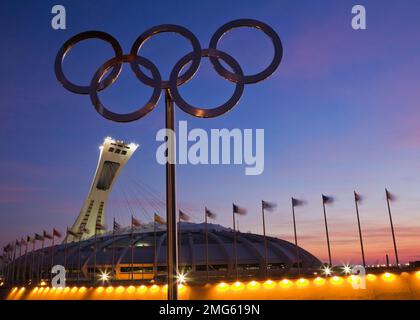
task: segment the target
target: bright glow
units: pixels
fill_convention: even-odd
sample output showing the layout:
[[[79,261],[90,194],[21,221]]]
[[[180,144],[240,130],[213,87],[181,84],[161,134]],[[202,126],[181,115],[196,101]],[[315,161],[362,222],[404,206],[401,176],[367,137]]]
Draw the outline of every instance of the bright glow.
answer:
[[[252,280],[254,281],[249,282],[247,286],[248,289],[258,289],[260,287],[260,283],[256,281]]]
[[[273,281],[269,279],[270,280],[265,281],[263,285],[265,287],[263,288],[270,289],[271,289],[275,287],[276,283]]]
[[[280,281],[279,286],[280,284],[280,287],[284,288],[288,288],[292,286],[293,284],[293,282],[287,279],[282,279],[284,280]]]
[[[113,286],[109,286],[106,290],[107,293],[112,293],[114,289]]]
[[[104,282],[108,282],[110,277],[109,273],[105,272],[101,272],[100,276],[99,274],[99,278],[104,284]]]
[[[391,273],[387,272],[382,275],[382,279],[387,282],[393,282],[391,281],[395,280],[395,275]]]
[[[306,287],[309,283],[309,281],[308,280],[304,278],[300,278],[300,279],[296,281],[296,285],[299,287]]]
[[[348,265],[344,264],[342,270],[343,268],[343,272],[346,276],[347,275],[351,274],[352,270],[353,269],[349,266],[351,265]]]
[[[245,288],[243,287],[245,287],[243,283],[239,281],[237,281],[232,285],[232,289],[235,290],[241,290]]]
[[[332,280],[330,280],[333,285],[338,285],[342,284],[344,280],[343,279],[343,278],[336,276],[335,276],[330,279]]]
[[[147,291],[147,287],[144,285],[142,285],[138,287],[137,291],[141,293],[143,293]]]
[[[360,284],[361,278],[357,275],[350,275],[347,279],[347,281],[351,284]]]
[[[217,285],[217,290],[220,291],[225,291],[229,289],[229,285],[223,282]]]
[[[86,288],[85,287],[81,287],[80,289],[79,287],[79,293],[82,293],[86,291]]]
[[[98,293],[102,293],[104,290],[104,288],[103,287],[100,287],[96,288],[96,290]]]
[[[158,285],[154,284],[150,289],[151,292],[154,293],[158,292],[160,288],[159,287]]]
[[[416,274],[416,276],[419,280],[420,278],[420,271],[417,271]]]
[[[46,282],[45,281],[41,281],[40,286],[46,286]]]
[[[324,267],[322,271],[323,271],[324,275],[329,276],[332,274],[332,271],[330,267],[326,266],[327,267]]]
[[[127,292],[130,293],[130,294],[135,292],[135,287],[131,285],[127,288]]]
[[[368,281],[374,281],[376,279],[376,275],[372,274],[368,274],[366,277]]]
[[[71,293],[73,293],[77,292],[78,288],[76,286],[71,289]]]
[[[314,283],[319,286],[324,285],[326,281],[324,278],[318,277],[314,279]]]
[[[177,277],[178,284],[185,284],[187,280],[187,275],[184,273],[179,273]]]
[[[125,290],[126,289],[122,286],[119,286],[116,290],[117,293],[123,293]]]

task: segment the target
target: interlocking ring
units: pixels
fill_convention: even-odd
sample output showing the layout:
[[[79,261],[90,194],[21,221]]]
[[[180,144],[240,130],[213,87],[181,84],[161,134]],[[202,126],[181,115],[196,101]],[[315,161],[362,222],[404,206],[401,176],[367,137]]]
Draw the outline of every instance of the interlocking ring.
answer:
[[[192,32],[182,26],[169,24],[164,24],[153,27],[143,33],[136,39],[131,49],[131,54],[137,55],[145,42],[157,34],[169,32],[178,34],[189,40],[192,46],[193,50],[192,54],[193,56],[191,65],[183,75],[176,79],[177,86],[179,86],[186,82],[194,76],[200,66],[201,54],[201,46],[198,40]],[[140,80],[147,85],[154,87],[156,86],[152,79],[143,73],[136,63],[130,65]],[[162,89],[166,89],[170,87],[169,81],[163,81],[159,84]]]
[[[213,49],[217,49],[217,45],[221,38],[228,32],[233,29],[243,27],[251,27],[259,29],[267,35],[272,41],[274,48],[274,56],[272,61],[266,69],[256,74],[245,76],[241,76],[237,74],[230,72],[223,67],[217,58],[210,56],[210,60],[218,74],[232,82],[238,83],[251,84],[259,82],[269,77],[276,70],[280,63],[283,55],[283,50],[280,38],[272,28],[263,22],[251,19],[240,19],[229,22],[222,26],[215,32],[210,41],[209,48]]]
[[[161,92],[161,89],[157,86],[155,87],[151,97],[145,105],[132,113],[124,114],[115,113],[107,109],[101,102],[98,96],[98,88],[101,84],[101,80],[108,71],[109,69],[127,62],[131,64],[135,63],[141,65],[151,71],[153,77],[153,81],[160,84],[161,77],[157,68],[152,62],[145,58],[133,55],[125,55],[120,58],[116,57],[111,59],[106,62],[97,70],[92,79],[90,87],[90,94],[91,100],[97,112],[107,119],[119,122],[129,122],[137,120],[141,118],[151,111],[155,107],[159,100]]]
[[[236,83],[236,87],[234,92],[230,99],[225,103],[217,107],[209,109],[205,109],[192,106],[185,101],[180,95],[176,81],[179,73],[185,65],[195,58],[191,52],[179,60],[174,67],[170,75],[171,93],[176,104],[185,112],[196,117],[209,118],[220,116],[234,107],[238,102],[244,90],[244,83]],[[232,57],[225,52],[213,49],[204,49],[201,53],[201,57],[206,57],[218,59],[221,59],[231,67],[238,76],[243,77],[243,72],[238,62]]]
[[[86,31],[78,34],[66,41],[60,49],[56,57],[55,62],[55,70],[56,76],[59,82],[68,90],[74,93],[81,94],[89,94],[90,90],[90,86],[86,86],[76,85],[66,78],[62,68],[62,62],[67,54],[71,49],[75,45],[80,42],[84,40],[91,39],[100,39],[110,44],[114,50],[116,57],[122,57],[122,49],[118,41],[112,36],[107,33],[99,31]],[[104,89],[113,83],[118,77],[122,66],[120,62],[120,64],[115,65],[111,73],[100,84],[98,88],[99,92]]]
[[[141,118],[151,111],[157,105],[162,90],[169,90],[173,100],[183,111],[193,116],[207,118],[216,117],[227,112],[237,104],[243,92],[245,84],[250,84],[262,81],[274,73],[282,59],[283,50],[280,38],[272,28],[260,21],[249,19],[241,19],[227,23],[217,30],[212,37],[208,49],[201,49],[201,45],[195,35],[182,26],[167,24],[152,27],[140,35],[132,46],[130,54],[123,55],[121,47],[117,40],[107,33],[96,31],[83,32],[74,36],[64,43],[57,54],[55,62],[55,71],[58,81],[69,91],[80,94],[89,94],[96,110],[105,118],[118,122],[130,122]],[[256,74],[250,75],[244,75],[239,63],[230,55],[217,49],[217,44],[224,34],[232,29],[241,27],[251,27],[259,29],[271,39],[274,47],[274,58],[266,69]],[[208,57],[216,71],[222,77],[236,84],[235,91],[228,101],[218,107],[207,109],[192,106],[181,97],[178,87],[187,82],[193,77],[199,68],[202,57]],[[115,57],[107,61],[96,71],[89,86],[76,85],[65,77],[62,67],[62,62],[71,48],[79,42],[87,39],[100,39],[110,43],[115,53]],[[102,104],[98,96],[98,92],[110,86],[119,76],[123,63],[129,63],[138,80],[153,88],[152,96],[146,104],[132,113],[122,114],[112,112]],[[163,80],[156,66],[149,60],[139,55],[139,51],[145,42],[153,36],[165,32],[171,32],[181,35],[191,43],[193,50],[179,60],[171,71],[169,80]],[[138,65],[143,66],[152,73],[152,78],[145,74]],[[226,70],[219,61],[220,59],[229,65],[233,72]],[[191,62],[188,68],[181,76],[180,74],[184,67]]]

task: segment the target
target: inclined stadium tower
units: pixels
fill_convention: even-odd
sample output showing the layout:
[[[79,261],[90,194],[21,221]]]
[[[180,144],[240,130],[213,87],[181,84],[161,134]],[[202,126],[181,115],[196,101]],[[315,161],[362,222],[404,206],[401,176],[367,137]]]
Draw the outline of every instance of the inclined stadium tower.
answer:
[[[100,226],[104,225],[106,203],[114,181],[137,148],[136,144],[128,144],[107,137],[103,143],[95,175],[88,195],[76,220],[61,244],[40,249],[24,254],[10,262],[3,270],[7,282],[15,284],[20,283],[34,285],[51,278],[50,270],[54,264],[66,267],[66,282],[80,284],[87,283],[100,285],[101,281],[118,282],[166,281],[166,225],[153,222],[136,227],[132,226],[106,232]],[[265,278],[268,274],[272,277],[298,273],[307,274],[318,271],[322,264],[320,260],[305,250],[287,241],[272,237],[267,237],[267,264],[265,257],[264,237],[259,234],[236,232],[236,251],[234,243],[235,235],[232,229],[215,224],[180,222],[178,227],[179,241],[179,269],[181,273],[188,274],[189,281],[216,281],[233,278]]]

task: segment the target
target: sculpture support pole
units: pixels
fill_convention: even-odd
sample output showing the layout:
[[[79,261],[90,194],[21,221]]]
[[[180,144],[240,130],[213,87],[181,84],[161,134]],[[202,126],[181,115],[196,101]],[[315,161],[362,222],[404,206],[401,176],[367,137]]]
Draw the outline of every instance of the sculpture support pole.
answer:
[[[176,212],[175,176],[175,160],[176,156],[175,151],[176,144],[175,137],[175,127],[174,104],[169,89],[165,89],[166,119],[167,139],[167,152],[166,175],[166,193],[167,225],[167,261],[168,283],[168,300],[177,300],[178,296],[177,279],[178,264],[177,257],[177,235]]]

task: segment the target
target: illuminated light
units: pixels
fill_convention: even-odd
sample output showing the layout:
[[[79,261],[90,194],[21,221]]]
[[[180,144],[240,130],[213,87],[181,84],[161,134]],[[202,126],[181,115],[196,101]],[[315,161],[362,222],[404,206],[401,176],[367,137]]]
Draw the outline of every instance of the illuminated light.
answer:
[[[42,287],[39,289],[39,293],[42,293],[44,291],[44,287]]]
[[[280,287],[284,288],[288,288],[292,286],[293,286],[293,282],[287,279],[282,279],[284,280],[280,281],[279,286],[280,284]]]
[[[347,280],[350,284],[360,284],[361,280],[362,279],[358,276],[356,275],[352,275],[348,277]]]
[[[130,294],[135,292],[135,287],[131,285],[127,288],[127,292],[130,293]]]
[[[368,281],[372,281],[376,280],[376,275],[372,274],[368,274],[366,277]]]
[[[108,288],[107,286],[106,292],[108,293],[112,293],[114,289],[113,286],[109,286]]]
[[[100,276],[99,274],[99,278],[102,282],[106,282],[109,281],[110,276],[109,273],[105,272],[101,272]]]
[[[147,291],[147,287],[144,285],[142,285],[138,287],[137,291],[140,293],[145,293]]]
[[[40,289],[38,287],[34,287],[36,288],[33,288],[32,292],[35,293]]]
[[[248,283],[247,288],[250,289],[258,289],[260,287],[260,283],[256,281],[252,281]]]
[[[343,273],[346,275],[348,275],[352,273],[352,267],[351,269],[350,265],[348,265],[344,264],[342,270],[343,268]]]
[[[304,278],[300,278],[300,279],[296,281],[296,285],[299,287],[304,287],[308,285],[309,283],[309,281],[308,280]]]
[[[64,293],[68,293],[70,290],[70,288],[69,287],[65,287],[64,292]]]
[[[223,282],[217,285],[217,289],[220,291],[225,291],[229,289],[229,285]]]
[[[21,292],[25,291],[25,287],[21,287],[19,291]]]
[[[161,288],[157,285],[155,284],[151,286],[150,289],[151,292],[154,293],[158,292],[160,289]]]
[[[387,282],[393,282],[391,281],[395,280],[395,275],[391,273],[387,272],[382,275],[382,279]]]
[[[17,289],[19,288],[15,287],[12,289],[12,293],[16,291],[17,291]]]
[[[182,284],[178,284],[178,288],[179,292],[184,292],[186,290],[186,286]]]
[[[78,288],[77,287],[73,287],[71,290],[71,293],[73,293],[77,292]]]
[[[117,286],[116,293],[120,294],[124,292],[125,290],[126,289],[122,286],[119,286],[118,288]]]
[[[85,287],[81,287],[80,289],[79,287],[79,293],[82,293],[86,291],[86,288]]]
[[[273,281],[269,279],[270,280],[266,280],[263,284],[263,287],[267,289],[271,289],[275,287],[276,285],[277,284]]]
[[[45,281],[41,281],[40,286],[46,286],[46,282]]]
[[[314,283],[318,286],[324,285],[326,281],[324,278],[318,277],[314,279]]]
[[[96,290],[98,293],[102,293],[104,291],[104,287],[101,286],[101,287],[96,288]]]
[[[237,281],[232,285],[232,289],[236,291],[239,290],[243,290],[245,286],[242,282],[238,281]]]
[[[324,267],[322,271],[323,271],[324,275],[329,276],[332,274],[332,271],[330,267],[326,266],[327,267]]]
[[[49,292],[50,288],[48,287],[47,286],[44,290],[45,293]]]
[[[177,277],[177,280],[179,284],[185,284],[187,280],[186,274],[184,273],[179,273]]]
[[[338,285],[342,284],[344,280],[343,279],[343,278],[336,276],[335,276],[330,279],[332,280],[330,280],[333,285]]]
[[[417,279],[420,279],[420,271],[417,271],[416,274]]]

